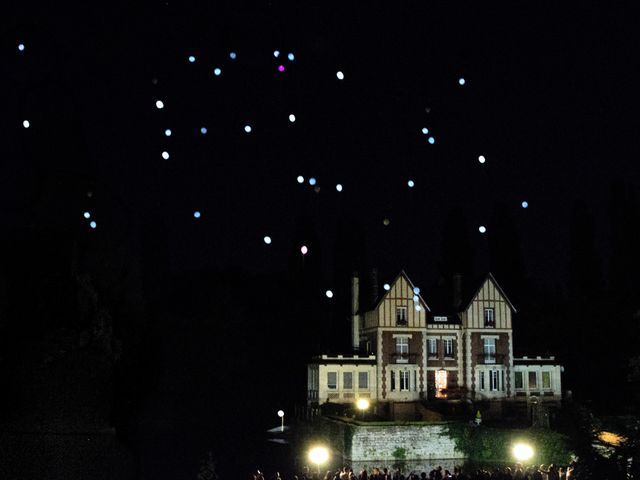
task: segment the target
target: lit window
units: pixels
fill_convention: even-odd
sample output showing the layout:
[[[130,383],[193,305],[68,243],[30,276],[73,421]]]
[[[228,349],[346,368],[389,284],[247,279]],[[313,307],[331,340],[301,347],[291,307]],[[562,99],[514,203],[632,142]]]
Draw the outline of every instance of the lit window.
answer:
[[[433,338],[429,338],[427,341],[428,351],[429,356],[437,356],[437,339]]]
[[[518,389],[523,389],[523,373],[519,371],[517,372],[515,372],[515,388]]]
[[[536,389],[538,388],[537,379],[537,372],[529,372],[528,375],[528,385],[530,390]]]
[[[397,307],[396,310],[396,324],[399,325],[406,325],[407,323],[407,307]]]
[[[351,372],[344,372],[343,375],[343,389],[352,389],[353,387],[353,373]]]
[[[454,355],[453,339],[444,339],[443,341],[444,353],[445,357],[453,357]]]
[[[408,391],[409,389],[409,372],[407,371],[401,371],[399,372],[400,376],[400,390],[403,391]]]
[[[542,388],[545,389],[550,389],[551,387],[551,372],[547,371],[543,371],[542,374]]]
[[[435,380],[436,396],[438,397],[443,396],[442,391],[443,390],[447,389],[447,370],[437,370],[435,373]]]
[[[328,389],[332,389],[333,390],[337,389],[337,372],[328,372],[327,375],[327,385]]]
[[[358,388],[361,390],[365,390],[369,388],[368,385],[368,372],[359,372],[358,375]]]
[[[495,323],[494,310],[493,308],[485,308],[484,311],[484,326],[492,328],[495,327]]]
[[[484,359],[485,363],[496,363],[496,338],[485,338],[483,347]]]
[[[406,356],[409,352],[409,339],[406,337],[397,337],[396,340],[396,353],[401,356]]]

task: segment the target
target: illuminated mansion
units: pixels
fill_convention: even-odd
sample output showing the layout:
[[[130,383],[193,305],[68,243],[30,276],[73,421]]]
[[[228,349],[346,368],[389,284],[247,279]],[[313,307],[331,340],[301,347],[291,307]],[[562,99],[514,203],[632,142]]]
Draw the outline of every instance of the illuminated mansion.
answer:
[[[352,338],[355,355],[321,355],[308,364],[308,406],[317,406],[328,402],[350,403],[364,397],[378,402],[409,402],[434,398],[468,398],[479,400],[535,399],[557,401],[561,398],[561,367],[553,358],[531,357],[513,358],[512,316],[516,311],[492,274],[488,274],[468,298],[462,298],[460,276],[454,276],[453,284],[453,308],[432,312],[428,303],[406,274],[402,271],[377,300],[371,310],[361,312],[359,301],[359,279],[355,275],[352,281]]]

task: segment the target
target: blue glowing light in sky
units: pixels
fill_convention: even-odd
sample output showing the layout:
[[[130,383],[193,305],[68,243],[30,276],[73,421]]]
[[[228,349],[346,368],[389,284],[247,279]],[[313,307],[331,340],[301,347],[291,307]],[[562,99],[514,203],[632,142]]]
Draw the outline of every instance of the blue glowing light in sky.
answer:
[[[312,186],[316,185],[317,181],[314,177],[310,177],[312,178],[309,178],[309,184]]]
[[[344,79],[344,75],[342,71],[338,71],[336,74],[336,75],[339,80],[343,80]]]
[[[171,129],[166,129],[164,133],[165,133],[165,136],[169,137],[173,134],[172,133]]]
[[[481,225],[478,229],[480,233],[486,233],[487,230],[486,227]]]
[[[287,57],[289,61],[294,61],[295,57],[293,53],[288,53]]]
[[[169,153],[167,151],[163,151],[162,154],[162,158],[166,160],[168,160],[170,157]]]
[[[219,68],[215,68],[214,71],[214,75],[216,76],[220,76],[221,74],[221,69]]]
[[[331,290],[327,290],[325,293],[327,297],[328,298],[332,298],[333,296],[333,292]]]
[[[458,81],[459,85],[464,86],[466,82],[464,78],[460,77]]]
[[[409,180],[407,183],[407,185],[411,188],[412,188],[416,185],[415,184],[413,180]]]
[[[432,145],[435,143],[435,138],[431,136],[431,137],[428,138],[428,143]]]
[[[155,104],[158,109],[162,109],[164,108],[164,104],[163,101],[159,100],[157,100]]]
[[[422,131],[422,133],[426,135],[426,134],[430,133],[429,132],[428,128],[424,127],[423,127],[421,131]]]
[[[272,243],[272,240],[270,236],[265,236],[263,239],[264,243],[268,245]]]
[[[92,229],[96,229],[97,225],[98,224],[94,221],[91,221],[90,224],[89,224]]]
[[[236,52],[231,51],[229,55],[230,59],[234,60],[238,57],[237,56]]]
[[[289,121],[292,123],[296,121],[296,116],[294,114],[290,114],[289,117]]]
[[[83,215],[85,219],[89,219],[91,216],[90,212],[87,211],[86,213],[85,211]]]
[[[413,290],[414,294],[418,295],[420,292],[420,288],[418,287],[414,287]]]
[[[25,45],[23,43],[19,43],[21,44],[18,44],[18,50],[20,51],[24,51],[25,49]]]
[[[203,134],[203,135],[207,133],[207,128],[205,127],[201,127],[200,130],[201,134]]]
[[[190,63],[194,63],[196,59],[195,56],[190,56],[189,55],[188,60]]]
[[[336,189],[338,192],[342,192],[343,188],[344,187],[340,184],[338,184],[336,185]]]
[[[249,125],[247,125],[244,127],[244,131],[247,133],[251,133],[252,129],[253,128]]]
[[[193,214],[194,218],[198,219],[202,216],[201,215],[200,211],[194,211],[195,212]]]
[[[527,201],[523,201],[521,204],[522,208],[526,208],[524,209],[528,208],[529,205]]]
[[[28,120],[24,120],[22,124],[25,129],[30,127],[30,122]]]
[[[280,54],[279,50],[275,50],[273,53],[273,56],[276,58],[278,58]]]
[[[390,289],[390,285],[387,283],[386,282],[383,286],[383,287],[385,291],[389,291]]]
[[[300,184],[304,183],[304,177],[301,175],[300,174],[297,178],[297,182]]]

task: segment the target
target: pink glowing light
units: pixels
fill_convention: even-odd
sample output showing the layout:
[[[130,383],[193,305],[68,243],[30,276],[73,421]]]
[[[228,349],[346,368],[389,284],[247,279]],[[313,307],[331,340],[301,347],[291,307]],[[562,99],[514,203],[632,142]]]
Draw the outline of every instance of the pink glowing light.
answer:
[[[278,71],[280,72],[284,72],[285,70],[285,69],[284,65],[279,65],[278,67]]]

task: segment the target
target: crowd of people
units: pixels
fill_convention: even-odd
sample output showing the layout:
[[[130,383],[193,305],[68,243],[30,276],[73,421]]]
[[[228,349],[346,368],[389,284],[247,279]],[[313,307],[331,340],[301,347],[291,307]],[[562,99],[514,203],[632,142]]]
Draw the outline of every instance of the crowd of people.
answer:
[[[428,472],[403,472],[399,469],[377,468],[355,472],[348,466],[336,471],[328,471],[324,474],[314,473],[307,468],[300,474],[292,476],[290,480],[445,480],[449,479],[462,480],[571,480],[574,476],[575,464],[573,463],[565,467],[553,465],[525,466],[521,464],[516,464],[512,466],[496,467],[489,469],[464,469],[456,466],[452,471],[438,467]],[[253,476],[251,480],[285,480],[278,471],[272,476],[267,476],[258,470]]]

